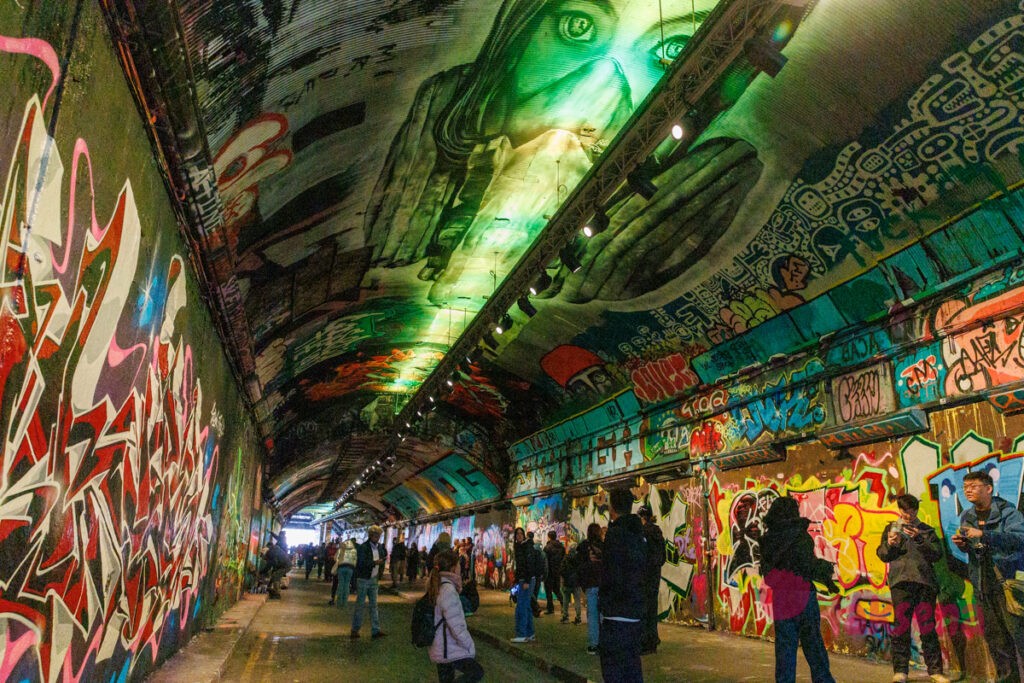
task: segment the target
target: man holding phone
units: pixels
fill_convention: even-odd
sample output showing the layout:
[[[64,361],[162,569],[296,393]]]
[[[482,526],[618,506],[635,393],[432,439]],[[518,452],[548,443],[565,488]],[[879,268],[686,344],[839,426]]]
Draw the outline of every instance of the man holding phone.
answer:
[[[1017,572],[1024,572],[1024,516],[1009,501],[993,495],[994,481],[987,472],[973,471],[964,476],[963,488],[965,497],[973,506],[964,510],[960,518],[960,529],[952,539],[958,548],[967,552],[969,577],[982,608],[983,632],[996,667],[998,683],[1020,683],[1024,677],[1024,618],[1014,615],[1008,610],[1002,584],[1003,579],[1014,579]]]
[[[936,531],[918,518],[919,500],[911,495],[901,495],[896,500],[900,517],[886,526],[876,553],[882,561],[889,563],[889,581],[895,620],[892,642],[893,683],[901,683],[908,680],[912,621],[916,616],[920,633],[925,660],[931,680],[935,683],[948,683],[949,679],[943,675],[942,654],[935,627],[935,606],[938,590],[938,584],[933,566],[942,556],[941,546]]]

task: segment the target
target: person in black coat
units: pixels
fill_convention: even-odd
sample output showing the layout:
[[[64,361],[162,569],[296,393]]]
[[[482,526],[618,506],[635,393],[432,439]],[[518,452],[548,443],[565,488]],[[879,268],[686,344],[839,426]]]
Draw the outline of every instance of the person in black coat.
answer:
[[[767,531],[760,540],[760,572],[766,584],[772,588],[772,600],[775,623],[775,683],[793,683],[795,679],[797,645],[801,646],[811,671],[813,683],[836,683],[830,672],[829,658],[820,631],[820,610],[813,582],[823,584],[832,592],[839,592],[832,578],[834,568],[832,564],[815,556],[813,539],[808,532],[810,520],[799,516],[799,503],[791,497],[780,497],[773,502],[764,520]]]
[[[901,495],[896,500],[901,518],[888,524],[883,531],[876,554],[883,561],[889,563],[889,581],[895,621],[892,637],[892,662],[894,673],[893,682],[908,680],[911,649],[911,622],[916,615],[928,672],[934,681],[948,681],[943,674],[942,652],[935,627],[935,605],[938,593],[938,584],[933,566],[942,556],[942,549],[936,531],[917,517],[919,502],[913,495]]]
[[[579,588],[583,591],[585,598],[588,633],[588,653],[597,655],[599,642],[599,628],[600,622],[598,601],[602,572],[602,556],[604,544],[600,525],[596,523],[588,524],[587,537],[578,545],[579,566],[577,573],[577,580]]]
[[[527,537],[523,528],[519,527],[514,530],[513,553],[515,564],[515,581],[518,588],[515,612],[515,634],[510,642],[517,643],[532,642],[535,638],[534,615],[531,604],[536,585],[537,563],[534,554],[536,550],[533,544]]]
[[[601,618],[599,648],[602,671],[605,683],[643,683],[641,655],[642,618],[644,614],[643,588],[647,561],[647,547],[640,518],[631,512],[634,494],[628,489],[614,489],[609,494],[611,519],[604,541],[601,582],[599,592],[599,610]]]
[[[547,573],[544,580],[546,592],[547,614],[554,614],[554,598],[557,598],[560,604],[564,603],[561,585],[561,568],[566,552],[565,547],[557,538],[556,531],[548,531],[548,540],[543,550],[547,559]]]
[[[406,565],[407,579],[409,582],[415,581],[418,576],[420,558],[420,554],[413,540],[410,540],[407,552],[407,561]]]
[[[641,642],[643,655],[655,653],[660,642],[658,631],[658,600],[661,581],[661,568],[666,561],[666,552],[664,535],[655,522],[652,509],[645,505],[638,508],[637,515],[643,523],[643,533],[646,541],[647,559],[645,564],[643,589],[644,603],[643,632]]]

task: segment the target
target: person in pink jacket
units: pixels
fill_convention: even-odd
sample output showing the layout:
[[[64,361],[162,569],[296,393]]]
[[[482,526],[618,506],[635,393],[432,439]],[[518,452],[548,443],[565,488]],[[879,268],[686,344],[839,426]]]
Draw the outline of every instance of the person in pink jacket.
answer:
[[[429,650],[430,660],[437,664],[439,683],[474,683],[482,679],[484,671],[475,658],[475,646],[467,625],[460,596],[462,590],[459,555],[451,549],[445,549],[435,555],[427,589],[428,599],[435,605],[434,616],[435,625],[440,622]]]

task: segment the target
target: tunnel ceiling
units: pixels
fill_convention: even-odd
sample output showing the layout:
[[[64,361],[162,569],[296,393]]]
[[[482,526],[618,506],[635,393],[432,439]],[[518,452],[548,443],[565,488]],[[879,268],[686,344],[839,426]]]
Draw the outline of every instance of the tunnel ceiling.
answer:
[[[213,300],[270,450],[271,486],[289,510],[336,497],[381,452],[399,409],[431,371],[675,60],[684,58],[693,33],[715,18],[716,0],[507,0],[503,3],[435,0],[265,2],[177,2],[169,22],[140,2],[135,19],[159,59],[183,54],[182,85],[155,82],[135,64],[146,108],[178,127],[179,140],[202,130],[190,157],[167,160],[171,177],[187,168],[192,215],[204,218],[198,249],[214,293]],[[552,253],[549,286],[533,299],[535,318],[512,310],[514,328],[458,379],[417,435],[399,447],[399,469],[361,500],[401,511],[412,493],[441,507],[460,499],[430,467],[476,470],[466,487],[500,491],[508,474],[507,443],[629,388],[642,404],[657,403],[814,340],[825,329],[861,323],[874,303],[896,304],[915,283],[888,277],[878,263],[915,245],[957,213],[1020,179],[1022,24],[1018,2],[793,0],[764,37],[789,59],[775,79],[756,71],[753,57],[739,58],[689,112],[685,141],[663,145],[644,167],[657,190],[650,200],[623,189],[608,204],[609,229],[580,246],[583,268],[573,273]],[[194,107],[194,126],[172,108],[183,99]]]

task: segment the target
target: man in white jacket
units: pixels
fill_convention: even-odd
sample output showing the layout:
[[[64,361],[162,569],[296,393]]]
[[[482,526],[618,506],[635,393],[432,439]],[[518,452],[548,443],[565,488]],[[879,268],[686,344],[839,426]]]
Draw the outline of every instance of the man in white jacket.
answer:
[[[479,663],[475,661],[475,646],[468,628],[460,598],[461,588],[461,578],[458,554],[449,548],[439,552],[435,560],[437,567],[448,567],[444,572],[435,568],[431,570],[427,591],[430,599],[434,604],[434,623],[439,624],[429,651],[430,660],[437,664],[439,683],[474,683],[482,679],[484,672]],[[457,672],[463,674],[456,679]]]

